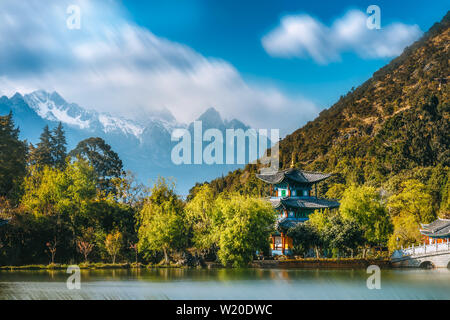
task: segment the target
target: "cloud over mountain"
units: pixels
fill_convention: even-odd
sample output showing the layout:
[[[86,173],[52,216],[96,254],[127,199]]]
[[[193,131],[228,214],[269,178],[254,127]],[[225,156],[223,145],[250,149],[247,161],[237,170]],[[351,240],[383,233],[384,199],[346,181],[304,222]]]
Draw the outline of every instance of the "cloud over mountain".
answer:
[[[33,0],[25,2],[8,0],[0,2],[0,32],[3,38],[0,48],[0,86],[3,94],[11,94],[16,91],[30,91],[40,89],[59,92],[69,100],[77,101],[86,106],[95,106],[97,111],[105,111],[130,118],[142,118],[166,108],[180,121],[185,122],[191,121],[208,107],[213,106],[227,118],[237,117],[256,128],[282,128],[285,134],[317,114],[318,110],[314,104],[301,96],[289,95],[272,85],[256,84],[246,81],[232,65],[223,60],[206,57],[186,46],[160,37],[130,21],[120,4],[116,1],[78,0],[39,1]],[[78,5],[81,10],[81,30],[69,30],[66,25],[68,5]]]
[[[417,25],[408,25],[401,23],[394,23],[386,26],[382,24],[380,29],[369,29],[366,24],[368,16],[359,10],[350,10],[343,16],[337,19],[328,27],[320,21],[306,14],[284,16],[277,27],[271,31],[262,38],[262,44],[267,53],[275,57],[313,59],[316,63],[325,64],[340,60],[343,53],[352,52],[363,58],[384,58],[398,56],[405,47],[411,44],[421,36],[422,32]]]

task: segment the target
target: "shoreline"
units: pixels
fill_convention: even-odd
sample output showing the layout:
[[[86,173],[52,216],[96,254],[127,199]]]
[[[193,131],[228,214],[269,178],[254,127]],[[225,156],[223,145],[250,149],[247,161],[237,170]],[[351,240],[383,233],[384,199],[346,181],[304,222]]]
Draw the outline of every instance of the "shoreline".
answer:
[[[91,270],[120,269],[135,269],[158,268],[162,268],[160,269],[169,268],[187,268],[183,266],[167,265],[150,265],[140,264],[136,265],[135,263],[131,264],[127,263],[109,264],[103,263],[93,263],[91,264],[64,264],[34,265],[12,266],[0,266],[0,271],[21,271],[44,270],[66,270],[70,266],[78,266],[82,270]]]
[[[291,268],[306,269],[312,268],[321,269],[335,269],[356,268],[361,269],[366,268],[371,265],[376,265],[382,268],[393,268],[390,260],[370,259],[361,259],[347,258],[333,259],[329,258],[317,259],[313,258],[311,259],[297,259],[275,260],[254,260],[249,266],[249,268],[276,268],[287,269]],[[81,264],[77,265],[81,270],[129,269],[228,269],[219,264],[210,262],[204,268],[184,266],[174,265],[142,264],[128,263],[108,264],[104,263]],[[71,264],[61,264],[47,265],[38,264],[34,265],[12,266],[0,266],[0,271],[10,271],[57,270],[66,270]]]
[[[306,259],[297,259],[275,260],[257,260],[252,263],[252,267],[267,268],[283,268],[287,269],[292,268],[306,269],[310,268],[327,269],[334,269],[357,268],[364,269],[371,265],[376,265],[382,268],[392,268],[391,260],[385,259],[368,259],[342,258],[338,259],[334,258],[323,258],[319,259],[313,258],[308,258]]]

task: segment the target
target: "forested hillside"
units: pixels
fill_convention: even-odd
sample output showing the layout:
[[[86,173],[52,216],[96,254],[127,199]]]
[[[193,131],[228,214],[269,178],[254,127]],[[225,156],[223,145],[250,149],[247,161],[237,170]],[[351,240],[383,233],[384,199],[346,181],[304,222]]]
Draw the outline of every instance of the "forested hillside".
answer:
[[[340,198],[346,187],[353,184],[374,186],[387,195],[396,194],[402,190],[402,183],[409,179],[414,179],[425,185],[426,191],[431,195],[433,209],[436,215],[449,216],[449,190],[448,181],[450,157],[449,112],[450,108],[448,78],[449,74],[450,12],[440,22],[436,23],[420,40],[404,50],[403,54],[378,71],[362,85],[343,96],[330,108],[321,112],[317,118],[286,137],[280,143],[280,166],[285,169],[293,165],[297,168],[335,173],[334,177],[322,185],[320,190],[323,195]],[[254,173],[258,170],[256,165],[248,165],[245,169],[232,172],[225,176],[212,181],[210,185],[216,193],[227,191],[236,191],[258,195],[264,194],[266,187],[254,177]],[[197,186],[191,190],[191,196],[197,191]]]

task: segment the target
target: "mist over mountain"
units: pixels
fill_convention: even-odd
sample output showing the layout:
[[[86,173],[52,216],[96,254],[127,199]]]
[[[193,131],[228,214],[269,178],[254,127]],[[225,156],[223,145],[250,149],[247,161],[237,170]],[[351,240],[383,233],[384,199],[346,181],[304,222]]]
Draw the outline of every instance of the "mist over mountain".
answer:
[[[174,165],[171,160],[171,151],[178,141],[171,141],[171,134],[174,129],[179,128],[189,129],[192,133],[193,124],[178,123],[169,111],[162,111],[149,115],[137,121],[98,112],[82,107],[75,103],[68,102],[56,92],[51,93],[40,90],[27,94],[17,93],[10,97],[2,96],[0,100],[0,114],[6,114],[12,111],[16,125],[20,127],[20,137],[33,144],[37,143],[44,126],[54,127],[60,122],[64,125],[69,150],[73,149],[79,141],[91,137],[100,137],[113,147],[123,161],[125,169],[134,172],[140,181],[147,183],[151,180],[155,180],[159,176],[172,177],[176,180],[178,192],[185,194],[196,182],[208,180],[234,170],[243,165]],[[197,120],[202,121],[203,131],[212,128],[219,129],[225,135],[225,129],[246,129],[250,128],[237,119],[229,121],[222,119],[221,115],[213,108],[208,108]]]

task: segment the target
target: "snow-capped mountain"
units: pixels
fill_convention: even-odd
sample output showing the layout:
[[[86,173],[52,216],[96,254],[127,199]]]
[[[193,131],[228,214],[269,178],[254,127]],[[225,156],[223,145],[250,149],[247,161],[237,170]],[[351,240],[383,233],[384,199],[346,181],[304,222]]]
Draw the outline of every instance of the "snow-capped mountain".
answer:
[[[133,136],[140,140],[145,130],[145,126],[134,121],[111,115],[107,113],[101,113],[91,110],[85,109],[74,103],[68,103],[56,92],[50,93],[40,90],[25,95],[24,99],[33,110],[42,118],[46,120],[62,122],[64,124],[84,130],[89,130],[93,132],[100,131],[106,134],[111,133],[119,133]],[[171,122],[164,119],[158,119],[154,117],[147,122],[152,123],[157,123],[168,130],[178,125],[173,117]]]
[[[24,95],[24,100],[40,117],[46,120],[61,122],[65,124],[77,127],[81,129],[86,129],[90,127],[90,124],[93,114],[75,104],[68,104],[58,93],[54,92],[50,94],[44,91],[36,91],[29,94]]]
[[[120,117],[87,109],[76,104],[67,102],[56,92],[50,93],[40,90],[22,96],[19,92],[9,98],[5,96],[0,97],[0,115],[13,112],[15,124],[19,126],[21,133],[21,138],[35,144],[38,140],[44,126],[55,127],[59,122],[63,123],[68,143],[68,150],[74,148],[79,141],[93,136],[103,138],[119,155],[124,163],[125,169],[133,171],[143,181],[154,180],[159,176],[174,177],[177,181],[179,191],[185,193],[197,182],[204,182],[241,166],[235,165],[209,166],[205,165],[179,166],[174,165],[171,160],[171,151],[176,142],[171,141],[171,133],[176,128],[187,128],[191,130],[194,125],[178,123],[170,112],[166,110],[148,116],[138,122]],[[225,134],[225,129],[248,129],[246,125],[236,119],[230,121],[224,120],[214,108],[209,108],[197,119],[202,121],[204,130],[211,128],[219,129]]]
[[[98,120],[101,125],[101,129],[106,133],[114,132],[119,130],[125,134],[129,134],[133,135],[137,138],[140,139],[144,131],[144,127],[140,126],[140,125],[128,120],[116,117],[111,116],[107,114],[98,114]]]

